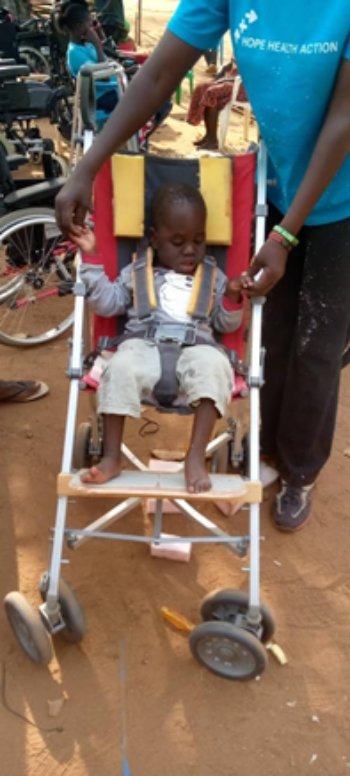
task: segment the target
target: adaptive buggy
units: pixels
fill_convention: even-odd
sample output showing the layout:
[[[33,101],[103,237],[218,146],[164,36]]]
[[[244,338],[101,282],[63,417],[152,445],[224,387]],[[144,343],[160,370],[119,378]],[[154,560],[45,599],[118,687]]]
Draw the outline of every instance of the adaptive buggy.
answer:
[[[124,444],[121,450],[129,466],[116,478],[99,485],[82,483],[78,471],[102,454],[102,433],[99,419],[76,426],[80,391],[92,386],[89,357],[83,354],[87,339],[84,321],[86,299],[78,262],[75,295],[74,327],[68,372],[70,383],[66,428],[62,464],[57,483],[57,508],[49,568],[42,576],[39,585],[43,601],[37,612],[19,592],[6,595],[5,606],[10,623],[25,652],[36,663],[48,664],[52,656],[52,636],[61,631],[71,641],[80,641],[85,635],[85,617],[77,598],[61,574],[64,541],[74,551],[88,540],[113,539],[161,546],[170,540],[163,535],[163,513],[166,500],[174,502],[183,514],[202,528],[202,534],[173,540],[179,542],[223,544],[241,559],[250,553],[249,591],[223,589],[208,594],[201,605],[202,623],[190,630],[189,641],[192,654],[212,672],[231,679],[250,679],[262,673],[267,663],[265,644],[271,640],[275,626],[270,609],[259,600],[259,519],[262,488],[259,478],[259,391],[263,378],[263,354],[261,346],[261,323],[263,299],[254,299],[250,313],[249,359],[245,357],[245,322],[238,332],[225,335],[225,345],[233,354],[232,363],[236,373],[235,392],[237,399],[249,393],[250,418],[248,435],[244,438],[240,423],[233,417],[228,419],[227,429],[209,443],[206,453],[212,469],[212,489],[203,493],[187,493],[182,470],[172,473],[149,470],[145,463]],[[130,260],[133,253],[138,256],[140,277],[138,288],[145,316],[150,318],[149,299],[142,291],[148,283],[143,243],[148,203],[153,190],[166,180],[182,180],[200,187],[208,209],[207,241],[218,264],[229,276],[247,269],[251,253],[251,233],[255,203],[255,249],[263,243],[266,211],[265,194],[265,151],[262,145],[259,150],[235,157],[206,157],[199,159],[165,159],[132,153],[116,154],[97,175],[94,196],[94,227],[98,247],[102,245],[106,274],[113,279]],[[231,535],[198,509],[209,502],[231,505],[232,513],[244,505],[249,509],[249,531],[243,536]],[[110,531],[110,527],[150,497],[156,501],[152,536]],[[67,525],[69,500],[73,498],[110,498],[112,507],[83,529]],[[94,349],[109,348],[120,332],[121,320],[94,316],[92,336]],[[205,277],[194,304],[193,324],[205,301],[206,284]]]

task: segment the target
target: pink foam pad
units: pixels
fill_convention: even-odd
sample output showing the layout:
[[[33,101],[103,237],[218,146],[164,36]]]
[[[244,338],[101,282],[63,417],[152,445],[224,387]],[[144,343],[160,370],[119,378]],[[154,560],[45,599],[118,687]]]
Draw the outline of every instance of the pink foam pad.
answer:
[[[163,558],[176,561],[189,562],[191,554],[191,549],[192,547],[191,542],[181,542],[171,541],[160,544],[154,542],[150,544],[151,554],[154,557]],[[173,535],[162,533],[161,536],[162,539],[171,539],[176,540],[177,537]]]
[[[150,458],[148,465],[149,470],[153,471],[175,473],[181,470],[182,466],[179,462],[171,461],[167,461],[160,459],[156,459]],[[179,508],[171,501],[167,499],[163,499],[163,512],[169,514],[176,514],[180,512]],[[154,514],[156,510],[156,498],[148,498],[146,504],[146,511],[150,514]]]
[[[227,517],[231,517],[237,513],[241,508],[243,506],[244,502],[217,501],[215,504],[219,511]]]

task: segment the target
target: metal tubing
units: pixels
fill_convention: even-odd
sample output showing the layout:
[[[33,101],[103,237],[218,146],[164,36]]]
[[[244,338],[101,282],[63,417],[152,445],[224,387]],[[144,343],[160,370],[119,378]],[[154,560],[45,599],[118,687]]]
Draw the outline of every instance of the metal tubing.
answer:
[[[107,527],[122,518],[127,513],[141,504],[141,498],[130,498],[125,500],[93,522],[86,526],[85,530],[90,531],[95,531]],[[88,541],[90,537],[81,535],[80,538],[75,538],[75,531],[72,529],[72,536],[68,536],[69,547],[75,550]]]
[[[149,469],[123,442],[121,446],[121,451],[124,456],[138,469],[141,471],[148,471]]]
[[[163,505],[163,499],[156,499],[156,507],[154,519],[154,530],[153,534],[154,540],[158,543],[160,539],[162,530]]]
[[[158,544],[167,543],[179,543],[190,542],[196,544],[217,544],[215,543],[230,544],[234,543],[238,544],[247,537],[237,536],[230,536],[222,532],[222,536],[196,537],[175,537],[172,539],[168,537],[157,539]],[[108,532],[88,531],[88,538],[104,539],[122,541],[129,541],[135,543],[139,542],[140,543],[149,544],[154,542],[154,535],[150,536],[144,536],[132,534],[120,534]],[[78,536],[84,535],[87,529],[74,529],[65,530],[65,535],[69,535],[70,531]]]
[[[260,571],[260,513],[259,504],[251,504],[250,508],[250,554],[251,560],[250,564],[249,585],[249,602],[251,607],[259,607],[260,603],[260,593],[259,589]]]
[[[171,499],[181,511],[187,515],[196,522],[201,525],[216,536],[220,538],[225,541],[232,541],[232,544],[234,544],[233,537],[229,537],[227,533],[223,531],[215,524],[199,512],[187,502],[183,499]],[[234,551],[234,547],[230,548]]]
[[[67,497],[58,497],[55,526],[49,573],[49,585],[46,597],[46,609],[48,617],[57,614],[58,608],[58,598],[59,580],[63,545],[63,541],[65,533],[65,523],[67,508]]]
[[[82,364],[84,305],[84,296],[75,296],[73,337],[72,348],[69,365],[71,371],[74,376],[70,382],[70,386],[68,403],[64,446],[61,471],[66,473],[71,471],[77,412],[79,391],[79,383]],[[77,274],[79,280],[79,268]]]
[[[260,479],[260,457],[259,440],[260,418],[260,395],[261,367],[261,341],[262,315],[264,298],[256,298],[252,304],[251,338],[250,357],[250,372],[249,376],[251,381],[250,396],[249,461],[249,478],[254,481]],[[249,587],[249,601],[250,607],[259,607],[260,599],[259,585],[260,577],[260,504],[251,504],[249,508],[250,518],[250,564]],[[257,165],[257,200],[258,212],[263,212],[266,204],[266,175],[267,157],[265,145],[261,141],[259,151]],[[265,240],[265,215],[258,215],[256,219],[255,240],[255,254],[259,251]]]

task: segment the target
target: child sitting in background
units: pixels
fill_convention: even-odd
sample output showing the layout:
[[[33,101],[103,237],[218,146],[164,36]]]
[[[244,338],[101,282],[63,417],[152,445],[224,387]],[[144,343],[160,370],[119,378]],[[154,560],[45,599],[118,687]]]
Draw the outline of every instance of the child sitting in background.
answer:
[[[103,416],[103,459],[80,477],[86,483],[102,483],[119,475],[121,468],[121,448],[125,416],[140,417],[142,397],[152,393],[161,377],[161,361],[157,339],[147,335],[147,324],[138,317],[134,299],[132,264],[125,267],[116,281],[110,281],[101,266],[82,263],[82,278],[87,288],[89,301],[95,312],[103,316],[127,315],[126,338],[112,357],[103,373],[98,393],[98,410]],[[211,484],[205,465],[205,450],[213,431],[217,418],[225,414],[230,401],[233,385],[233,373],[227,352],[215,341],[214,332],[224,332],[236,330],[242,322],[241,291],[246,287],[247,279],[229,279],[215,265],[210,310],[206,318],[197,321],[194,344],[182,342],[176,366],[177,391],[186,395],[188,402],[194,409],[194,419],[191,438],[185,462],[185,478],[188,491],[197,493],[210,490]],[[194,320],[187,312],[195,280],[196,271],[204,261],[206,254],[206,206],[198,190],[186,184],[161,186],[154,197],[152,211],[151,243],[154,252],[153,277],[156,306],[152,313],[152,326],[170,331],[171,325],[184,332]],[[72,240],[87,254],[95,252],[94,234],[87,227],[80,227],[80,234],[72,236]]]
[[[61,30],[67,33],[69,40],[66,56],[68,69],[72,76],[76,79],[84,64],[96,64],[107,59],[104,53],[102,43],[92,24],[88,7],[85,3],[77,2],[67,6],[63,6],[58,18],[58,23]],[[112,112],[118,101],[117,83],[115,77],[109,79],[96,81],[96,108],[107,113]]]

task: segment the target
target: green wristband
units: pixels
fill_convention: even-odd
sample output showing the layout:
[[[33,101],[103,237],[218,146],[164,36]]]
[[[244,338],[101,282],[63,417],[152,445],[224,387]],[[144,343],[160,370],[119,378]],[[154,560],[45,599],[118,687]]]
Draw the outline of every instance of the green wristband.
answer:
[[[272,228],[272,231],[277,233],[278,234],[279,234],[288,242],[290,246],[295,247],[299,244],[299,240],[293,235],[285,229],[279,225],[277,225]]]

